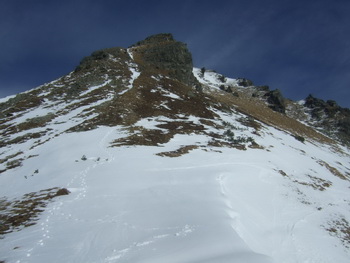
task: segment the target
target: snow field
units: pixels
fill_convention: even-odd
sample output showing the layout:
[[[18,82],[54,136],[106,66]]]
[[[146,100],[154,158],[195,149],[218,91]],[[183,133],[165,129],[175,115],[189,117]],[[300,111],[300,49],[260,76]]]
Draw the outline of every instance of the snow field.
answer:
[[[80,107],[54,119],[45,127],[53,130],[41,139],[50,141],[32,148],[33,140],[3,150],[9,154],[25,150],[25,155],[33,157],[23,161],[23,166],[8,171],[0,176],[0,195],[12,199],[34,191],[56,187],[67,187],[71,193],[53,200],[46,208],[35,225],[7,235],[0,242],[0,259],[10,263],[83,262],[121,263],[126,262],[175,262],[237,262],[260,263],[269,262],[284,263],[349,262],[350,254],[338,239],[325,230],[331,221],[341,218],[350,218],[349,207],[350,203],[349,182],[338,178],[318,162],[323,160],[344,174],[350,169],[348,150],[343,154],[331,148],[312,142],[301,143],[289,134],[264,125],[258,135],[252,134],[253,128],[246,127],[238,121],[242,114],[228,114],[211,109],[221,117],[213,122],[222,125],[224,120],[234,127],[235,136],[250,136],[265,149],[250,149],[243,151],[232,148],[219,148],[207,146],[210,136],[193,134],[177,134],[167,143],[158,147],[133,146],[127,147],[109,147],[113,141],[128,135],[124,127],[100,127],[92,131],[77,133],[63,133],[68,129],[95,115],[82,116],[83,111],[112,98],[108,97],[92,105]],[[14,125],[27,119],[59,111],[78,101],[57,105],[47,100],[43,105],[16,119]],[[155,125],[176,120],[163,117],[154,117],[140,120],[133,125],[149,129],[160,129]],[[157,153],[174,151],[185,145],[196,145],[200,147],[178,158],[159,157]],[[202,83],[218,88],[221,83],[214,72],[206,72]],[[132,88],[133,82],[139,75],[136,64],[130,63],[131,77],[128,88],[119,95]],[[181,120],[201,124],[200,119],[193,116],[178,116]],[[323,191],[317,190],[312,185],[330,181],[330,186]],[[208,132],[224,133],[208,125],[204,125]],[[174,94],[166,91],[165,96],[171,99],[182,99]],[[84,91],[85,95],[100,87],[96,86]],[[235,80],[227,79],[225,84],[236,84]],[[194,69],[194,73],[198,76],[200,69]],[[39,173],[31,176],[36,169]],[[39,128],[30,131],[38,132]]]
[[[341,246],[338,240],[319,227],[336,214],[342,213],[349,217],[348,203],[340,200],[349,200],[347,185],[316,163],[310,167],[310,159],[330,157],[331,153],[310,143],[302,144],[289,135],[271,128],[265,130],[264,137],[257,141],[266,147],[273,145],[264,155],[261,150],[240,151],[235,149],[218,148],[222,153],[198,149],[178,158],[170,158],[155,156],[159,152],[173,150],[177,147],[204,140],[193,135],[178,135],[162,147],[126,147],[108,148],[110,142],[125,135],[117,128],[101,127],[90,132],[64,134],[37,148],[39,156],[25,161],[23,166],[0,177],[1,194],[11,197],[52,187],[66,187],[71,191],[70,195],[60,197],[49,205],[36,225],[8,235],[1,242],[0,254],[5,256],[7,262],[204,262],[347,262],[349,255]],[[303,185],[296,187],[292,179],[284,177],[277,171],[282,170],[288,175],[301,180],[311,168],[318,176],[332,181],[334,188],[321,192]],[[29,173],[38,168],[39,174],[26,180],[21,175]],[[336,160],[346,165],[346,158],[339,156]],[[80,160],[83,155],[87,157],[86,161]],[[300,155],[300,150],[305,151],[305,155]],[[327,205],[333,199],[334,205]],[[271,131],[275,136],[268,136]],[[10,184],[15,179],[17,184]],[[317,209],[322,204],[322,211]]]

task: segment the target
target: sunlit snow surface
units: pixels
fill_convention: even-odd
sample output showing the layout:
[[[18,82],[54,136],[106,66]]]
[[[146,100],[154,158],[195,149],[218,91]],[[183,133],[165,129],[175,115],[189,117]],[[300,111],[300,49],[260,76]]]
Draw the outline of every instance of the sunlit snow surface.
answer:
[[[158,147],[135,146],[125,147],[110,147],[113,141],[126,135],[123,127],[101,127],[87,132],[73,133],[64,133],[35,148],[26,150],[26,156],[34,156],[23,161],[23,165],[0,175],[0,194],[10,199],[19,197],[24,194],[54,187],[67,187],[71,193],[54,199],[40,216],[37,224],[9,234],[0,240],[0,260],[11,263],[49,263],[61,262],[88,263],[146,262],[153,263],[243,263],[291,263],[350,262],[350,252],[339,239],[326,230],[332,221],[343,218],[350,219],[350,183],[339,178],[317,162],[323,160],[345,174],[350,168],[348,150],[336,151],[330,147],[307,141],[302,143],[286,133],[264,125],[254,140],[265,149],[249,149],[244,151],[233,148],[200,147],[178,158],[160,157],[157,153],[175,150],[185,145],[205,145],[209,139],[206,135],[176,135],[169,142]],[[142,119],[134,125],[156,130],[156,125],[165,122],[167,117]],[[318,178],[331,182],[331,186],[323,191],[311,187],[313,181],[309,178]],[[235,116],[217,112],[224,121],[234,122]],[[12,152],[20,151],[24,145],[13,145]],[[60,125],[68,125],[73,115],[68,113],[65,123]],[[187,116],[191,121],[196,122],[196,117]],[[34,176],[28,176],[36,170],[40,171]],[[64,129],[58,124],[58,130]],[[80,159],[85,155],[87,160]]]
[[[234,149],[214,149],[222,152],[196,150],[179,158],[168,158],[156,156],[158,152],[173,148],[173,144],[182,145],[197,143],[197,136],[180,136],[162,147],[150,147],[108,148],[110,142],[121,136],[117,128],[101,127],[91,132],[64,134],[47,143],[37,150],[40,156],[26,160],[22,167],[1,176],[1,194],[10,197],[55,186],[66,187],[71,191],[70,195],[61,197],[47,207],[37,224],[6,236],[1,242],[0,255],[8,262],[347,262],[349,255],[337,240],[320,227],[340,212],[349,218],[349,191],[348,184],[328,173],[323,167],[311,162],[311,158],[327,158],[336,161],[348,163],[347,159],[308,143],[302,144],[290,136],[271,128],[265,130],[265,135],[261,140],[266,146],[273,145],[269,151],[255,150],[241,151]],[[301,188],[303,196],[295,188],[292,181],[277,172],[281,169],[301,180],[307,172],[332,180],[333,187],[322,193],[306,186]],[[22,177],[35,169],[41,169],[39,174],[26,180]],[[79,159],[84,155],[88,157],[86,161]],[[275,136],[267,135],[271,131]]]

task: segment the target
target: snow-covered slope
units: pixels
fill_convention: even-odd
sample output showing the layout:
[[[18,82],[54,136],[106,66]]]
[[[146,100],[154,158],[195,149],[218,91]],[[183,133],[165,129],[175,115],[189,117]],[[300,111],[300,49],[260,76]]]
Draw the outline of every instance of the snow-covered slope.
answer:
[[[117,83],[115,76],[107,72],[99,84],[81,88],[76,96],[69,99],[65,95],[75,82],[75,73],[35,90],[40,103],[32,104],[3,118],[2,131],[7,140],[2,142],[1,155],[0,193],[3,210],[0,219],[4,224],[11,221],[14,211],[24,212],[23,207],[30,204],[32,212],[29,218],[21,217],[7,229],[2,229],[3,237],[0,241],[0,259],[7,263],[76,262],[163,262],[250,262],[254,263],[271,262],[281,263],[314,262],[348,262],[350,258],[350,153],[348,149],[310,132],[308,126],[302,129],[296,124],[284,124],[283,117],[259,104],[260,113],[255,112],[256,102],[246,100],[245,95],[250,90],[239,85],[238,80],[226,78],[223,82],[219,74],[212,72],[201,73],[199,69],[194,69],[194,74],[204,91],[192,91],[164,74],[152,74],[146,79],[135,50],[127,49],[124,76],[119,78],[124,86]],[[234,96],[222,90],[221,82],[238,92]],[[68,189],[69,195],[55,195],[57,189]],[[49,116],[39,125],[35,125],[34,118]],[[51,96],[59,87],[67,88],[65,92]],[[153,96],[146,106],[142,104],[147,96]],[[117,57],[109,57],[108,61],[118,61]],[[144,110],[139,112],[137,106],[141,104]]]

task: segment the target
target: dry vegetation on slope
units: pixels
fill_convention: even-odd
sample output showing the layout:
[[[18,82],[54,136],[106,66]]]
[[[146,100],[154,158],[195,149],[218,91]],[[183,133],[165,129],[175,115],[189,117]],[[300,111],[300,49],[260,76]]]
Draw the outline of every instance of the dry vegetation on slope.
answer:
[[[291,135],[296,137],[299,136],[307,138],[323,143],[333,144],[335,142],[333,140],[320,133],[296,120],[290,118],[283,114],[276,112],[271,109],[262,101],[256,98],[249,96],[240,90],[237,90],[239,96],[228,96],[227,93],[218,90],[216,91],[210,90],[209,94],[218,101],[224,104],[228,105],[232,105],[237,110],[262,122],[266,124],[285,131],[289,132]]]

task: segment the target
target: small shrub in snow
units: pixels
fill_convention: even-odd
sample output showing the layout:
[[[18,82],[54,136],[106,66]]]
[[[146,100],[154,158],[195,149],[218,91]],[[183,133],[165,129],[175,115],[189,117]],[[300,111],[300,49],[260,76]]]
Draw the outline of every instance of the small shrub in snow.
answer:
[[[56,197],[57,196],[67,195],[71,192],[65,188],[63,188],[59,189],[56,193]]]
[[[248,142],[253,143],[254,141],[254,139],[253,138],[249,136],[249,137],[242,136],[238,136],[234,141],[236,143],[250,143]]]
[[[226,139],[227,140],[231,142],[232,142],[236,139],[234,139],[235,134],[234,133],[231,129],[227,129],[224,133],[224,135]]]
[[[224,121],[221,123],[227,128],[232,130],[243,131],[248,130],[245,128],[239,127],[232,124],[228,122]]]
[[[6,163],[7,169],[12,169],[18,167],[22,165],[21,159],[15,159],[17,160],[13,160]]]
[[[87,159],[87,158],[84,154],[81,158],[81,160],[86,161]]]
[[[301,136],[297,135],[294,135],[294,138],[299,141],[303,143],[305,142],[305,138]]]

